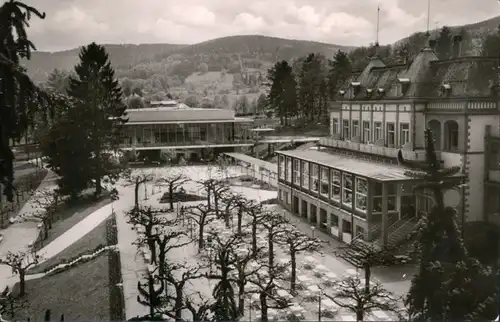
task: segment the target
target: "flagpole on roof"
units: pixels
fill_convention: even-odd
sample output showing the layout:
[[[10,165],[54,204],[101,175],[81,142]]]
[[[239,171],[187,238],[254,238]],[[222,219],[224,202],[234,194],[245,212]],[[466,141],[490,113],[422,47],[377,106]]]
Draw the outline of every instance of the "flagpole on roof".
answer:
[[[430,34],[430,14],[431,4],[431,0],[428,0],[427,13],[427,36],[431,35]]]

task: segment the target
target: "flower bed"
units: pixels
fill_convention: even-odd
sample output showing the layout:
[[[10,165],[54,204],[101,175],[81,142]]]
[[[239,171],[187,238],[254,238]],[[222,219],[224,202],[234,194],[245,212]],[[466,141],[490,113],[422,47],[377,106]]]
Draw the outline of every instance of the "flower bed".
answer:
[[[172,202],[176,203],[177,202],[187,202],[202,201],[206,200],[206,197],[201,196],[194,194],[178,192],[175,192],[172,197],[172,198],[170,198],[170,194],[166,191],[161,198],[159,203],[170,203],[172,199]]]
[[[109,270],[109,292],[110,314],[110,321],[125,321],[125,303],[123,290],[120,286],[122,282],[120,251],[108,252]],[[118,243],[116,220],[115,213],[106,221],[106,230],[108,246],[115,245]]]

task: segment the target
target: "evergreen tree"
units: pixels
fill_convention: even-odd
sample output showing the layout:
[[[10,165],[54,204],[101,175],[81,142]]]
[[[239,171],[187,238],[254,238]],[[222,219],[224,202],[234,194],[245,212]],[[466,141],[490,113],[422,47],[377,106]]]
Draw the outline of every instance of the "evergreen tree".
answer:
[[[79,64],[75,66],[76,77],[70,77],[69,95],[75,102],[74,108],[78,110],[75,114],[82,117],[77,121],[84,124],[86,129],[87,144],[93,156],[88,161],[91,168],[92,177],[95,181],[96,195],[100,195],[102,188],[102,180],[105,176],[110,179],[116,179],[116,166],[112,160],[112,152],[118,148],[123,123],[126,122],[125,115],[126,106],[123,102],[121,89],[118,82],[115,78],[108,55],[104,47],[91,42],[88,46],[82,48],[79,56],[80,60]]]
[[[13,200],[14,169],[13,165],[14,157],[10,144],[10,140],[19,140],[28,129],[38,111],[47,109],[48,97],[34,85],[30,78],[26,75],[25,70],[20,64],[20,59],[30,59],[31,51],[35,49],[34,45],[28,38],[26,30],[32,14],[44,20],[45,14],[32,7],[26,5],[19,1],[7,0],[0,7],[0,186],[4,186],[2,192],[9,201]]]
[[[297,108],[297,94],[296,90],[297,86],[292,69],[293,68],[285,60],[278,62],[268,71],[268,79],[271,84],[271,87],[267,99],[270,107],[276,116],[280,118],[281,125],[289,125],[289,121],[290,117],[296,116]]]
[[[259,113],[259,114],[264,112],[266,108],[268,103],[267,98],[265,94],[261,94],[258,98],[257,100],[257,104],[256,109],[257,109],[257,113]]]
[[[67,72],[60,70],[56,68],[56,69],[53,70],[49,76],[45,85],[46,89],[51,93],[66,94],[69,84],[69,75]]]
[[[351,62],[347,54],[343,51],[339,50],[329,62],[328,81],[328,90],[330,94],[330,98],[334,99],[343,83],[345,82],[352,72],[352,67]]]
[[[298,78],[298,98],[300,114],[304,122],[316,122],[326,117],[327,111],[323,108],[322,99],[325,99],[322,96],[326,95],[326,91],[322,90],[323,83],[326,77],[326,72],[323,66],[323,57],[316,54],[309,54],[304,61]]]
[[[85,115],[81,115],[82,109],[70,108],[66,111],[62,112],[51,126],[41,142],[42,154],[48,158],[48,166],[60,177],[57,179],[58,191],[61,195],[69,195],[72,200],[76,200],[81,192],[89,186],[92,178],[92,174],[89,161],[91,158],[91,152],[88,145],[86,124],[81,122],[80,119],[85,119]],[[66,106],[71,106],[70,100],[64,100]]]
[[[499,57],[500,53],[500,26],[496,29],[496,33],[489,34],[483,39],[482,44],[481,52],[481,56],[490,57]]]
[[[437,158],[434,146],[434,139],[430,130],[426,130],[426,162],[421,162],[404,160],[400,150],[398,154],[398,162],[414,170],[406,172],[410,176],[424,180],[424,184],[418,185],[417,189],[430,193],[434,200],[434,206],[428,214],[423,214],[417,226],[415,233],[416,240],[415,249],[419,262],[419,269],[413,280],[406,302],[412,320],[431,321],[444,320],[448,321],[459,320],[484,319],[495,300],[495,286],[491,286],[491,271],[485,268],[476,260],[468,256],[456,220],[456,211],[451,207],[444,206],[444,191],[456,187],[456,181],[451,177],[460,171],[460,167],[441,168],[441,164]]]
[[[451,58],[452,54],[452,35],[450,27],[444,26],[441,30],[436,40],[436,54],[439,58],[440,59],[447,59]]]

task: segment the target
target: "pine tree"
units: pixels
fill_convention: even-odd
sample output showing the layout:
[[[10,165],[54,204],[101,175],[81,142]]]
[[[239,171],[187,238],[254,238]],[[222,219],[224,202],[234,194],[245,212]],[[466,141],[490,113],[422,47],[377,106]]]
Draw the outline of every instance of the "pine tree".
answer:
[[[82,110],[78,113],[82,117],[80,121],[87,128],[88,145],[93,157],[89,161],[96,189],[96,195],[100,195],[102,190],[102,180],[105,176],[110,179],[116,179],[116,165],[112,162],[111,153],[117,149],[120,142],[120,134],[122,130],[122,125],[126,122],[125,115],[126,106],[123,102],[121,89],[115,77],[111,63],[104,47],[91,42],[88,46],[82,48],[79,56],[80,62],[75,67],[76,77],[70,77],[69,96],[75,100],[75,109]]]
[[[329,95],[331,99],[335,98],[342,85],[346,80],[352,72],[352,67],[351,62],[347,54],[343,51],[339,50],[329,62],[328,80],[327,78]]]
[[[446,26],[442,27],[442,28],[438,37],[436,40],[436,52],[437,56],[441,59],[449,59],[452,55],[451,44],[452,46],[452,38],[451,29]]]
[[[431,192],[434,202],[434,206],[429,214],[423,214],[418,224],[414,234],[416,238],[415,249],[419,262],[419,269],[413,280],[406,302],[409,308],[410,318],[414,320],[458,320],[484,318],[495,298],[495,288],[491,286],[491,271],[482,267],[478,261],[468,256],[456,220],[456,211],[451,207],[447,207],[444,203],[444,191],[456,187],[457,183],[452,177],[460,171],[460,167],[442,168],[435,151],[433,136],[431,130],[426,130],[426,162],[421,162],[404,160],[400,150],[398,154],[398,159],[401,164],[413,169],[406,174],[416,178],[423,179],[424,183],[416,187],[418,190]]]
[[[304,122],[316,122],[322,119],[326,118],[326,111],[322,107],[322,102],[326,97],[327,91],[322,89],[323,83],[326,77],[326,71],[323,65],[324,56],[316,54],[309,54],[304,61],[300,72],[298,76],[298,98],[300,114]]]
[[[10,144],[10,140],[18,140],[27,130],[39,110],[47,109],[48,98],[41,90],[34,85],[30,78],[26,75],[25,70],[20,64],[20,59],[30,59],[31,51],[35,49],[34,44],[28,39],[26,28],[32,15],[44,20],[45,14],[32,7],[26,5],[19,1],[10,0],[3,3],[0,7],[0,186],[4,186],[2,192],[9,201],[13,201],[13,192],[14,170],[13,164],[14,156]]]
[[[278,62],[268,71],[268,79],[271,84],[271,87],[268,95],[267,100],[272,110],[280,120],[281,125],[289,125],[289,121],[290,117],[296,116],[297,108],[297,95],[296,91],[297,85],[292,69],[293,68],[285,60]]]

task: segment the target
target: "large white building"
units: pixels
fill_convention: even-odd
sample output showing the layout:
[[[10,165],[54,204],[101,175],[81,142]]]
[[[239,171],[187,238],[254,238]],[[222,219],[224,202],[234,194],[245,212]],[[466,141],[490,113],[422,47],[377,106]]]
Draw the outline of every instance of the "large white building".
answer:
[[[307,218],[311,223],[348,243],[355,239],[381,244],[394,243],[405,237],[413,228],[419,215],[432,207],[432,198],[422,194],[415,194],[413,188],[417,180],[406,175],[407,170],[397,163],[397,152],[401,148],[405,158],[412,160],[424,160],[424,131],[428,126],[434,133],[439,157],[445,167],[459,166],[462,172],[455,177],[458,187],[445,193],[445,202],[456,209],[468,241],[478,241],[482,238],[499,236],[493,222],[500,224],[499,212],[500,184],[499,166],[500,140],[492,137],[499,134],[500,122],[499,116],[497,59],[477,57],[458,57],[448,60],[438,60],[432,48],[424,48],[411,63],[387,67],[378,57],[373,57],[364,71],[353,74],[340,91],[330,113],[330,137],[320,140],[319,151],[293,151],[279,152],[279,193],[282,204],[291,211]]]

